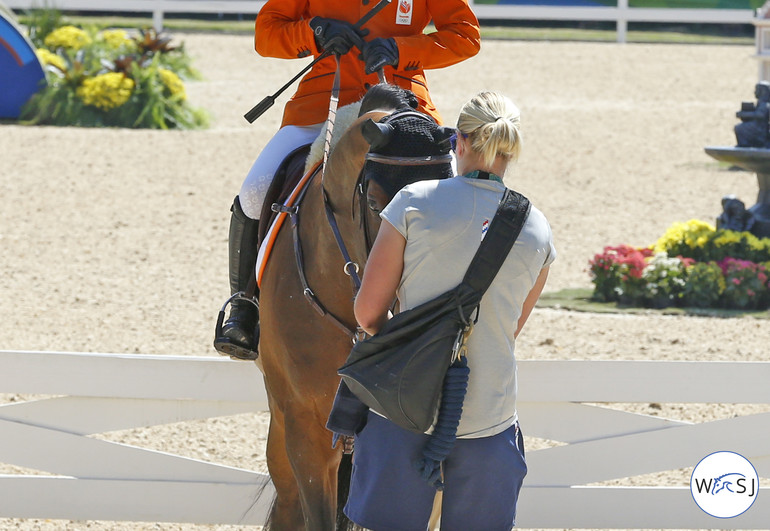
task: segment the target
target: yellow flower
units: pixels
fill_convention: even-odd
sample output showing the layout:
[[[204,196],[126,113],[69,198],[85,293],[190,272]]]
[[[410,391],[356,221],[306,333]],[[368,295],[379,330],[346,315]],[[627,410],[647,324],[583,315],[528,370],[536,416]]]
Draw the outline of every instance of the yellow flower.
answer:
[[[665,252],[677,245],[683,243],[690,247],[704,247],[708,242],[710,234],[714,232],[715,228],[707,222],[695,219],[692,219],[684,223],[678,222],[671,225],[664,234],[655,244],[653,248],[656,253]]]
[[[118,49],[124,46],[135,48],[135,43],[133,39],[129,38],[128,34],[126,31],[119,29],[105,29],[100,34],[101,39],[106,43],[109,48],[114,49]]]
[[[112,72],[85,79],[80,87],[77,88],[76,94],[86,105],[90,105],[106,111],[123,105],[130,97],[135,85],[134,81],[121,73]]]
[[[158,72],[162,82],[169,91],[172,97],[175,97],[182,101],[186,100],[186,92],[184,84],[179,76],[171,70],[161,68]]]
[[[725,245],[739,243],[741,240],[741,233],[735,231],[729,230],[723,230],[720,235],[713,240],[714,246],[720,247]]]
[[[75,50],[79,50],[84,47],[89,45],[93,42],[86,32],[81,29],[74,26],[63,26],[56,29],[46,36],[44,43],[48,48],[66,48]]]
[[[36,51],[38,58],[43,65],[49,65],[53,66],[57,68],[63,72],[65,72],[67,67],[66,63],[63,58],[56,54],[51,52],[44,48],[38,48]]]
[[[745,233],[746,242],[750,249],[757,251],[761,251],[764,246],[761,240],[754,235],[750,233]]]

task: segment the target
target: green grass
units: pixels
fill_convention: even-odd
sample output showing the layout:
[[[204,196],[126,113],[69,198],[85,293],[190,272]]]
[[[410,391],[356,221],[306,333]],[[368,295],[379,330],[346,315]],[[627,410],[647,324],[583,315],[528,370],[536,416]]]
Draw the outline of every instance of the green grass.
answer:
[[[522,22],[482,21],[482,39],[553,41],[615,42],[617,37],[613,23],[596,23]],[[721,44],[750,45],[754,43],[753,28],[733,25],[679,24],[674,25],[654,24],[629,24],[627,42],[643,43]],[[164,19],[165,29],[169,32],[190,32],[252,34],[255,22],[249,16],[239,21],[234,16],[221,19],[210,17],[188,17],[168,15]],[[152,26],[152,19],[147,16],[97,16],[67,15],[67,19],[74,24],[99,27],[145,28]],[[29,18],[23,14],[18,17],[22,25]]]
[[[750,311],[719,309],[685,308],[672,307],[661,309],[655,309],[620,306],[616,303],[605,303],[591,300],[592,289],[565,289],[560,291],[542,294],[537,304],[539,308],[563,309],[573,311],[606,314],[648,315],[652,314],[667,315],[681,315],[726,318],[749,317],[764,319],[770,319],[770,311]]]

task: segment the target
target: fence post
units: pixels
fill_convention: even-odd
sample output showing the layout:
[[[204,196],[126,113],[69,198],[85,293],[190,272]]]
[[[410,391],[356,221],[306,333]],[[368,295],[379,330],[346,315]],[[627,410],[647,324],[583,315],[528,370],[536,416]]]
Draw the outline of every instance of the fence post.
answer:
[[[154,9],[153,10],[153,27],[156,32],[160,33],[163,29],[163,23],[164,13],[163,8],[164,0],[156,0]]]
[[[627,42],[627,31],[628,9],[628,0],[617,0],[617,6],[618,12],[616,24],[617,38],[617,43],[623,43]]]

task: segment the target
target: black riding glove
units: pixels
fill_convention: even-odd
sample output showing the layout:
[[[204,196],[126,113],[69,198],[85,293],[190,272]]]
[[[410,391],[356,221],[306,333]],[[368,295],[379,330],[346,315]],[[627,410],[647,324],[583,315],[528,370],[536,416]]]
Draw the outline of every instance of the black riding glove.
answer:
[[[364,45],[363,37],[370,32],[366,29],[358,30],[350,23],[333,19],[319,17],[315,17],[310,20],[309,25],[313,30],[316,43],[320,50],[339,55],[344,55],[354,46],[358,46],[361,50]]]
[[[360,57],[365,63],[365,73],[370,74],[379,70],[387,65],[397,66],[399,61],[399,54],[397,44],[393,38],[380,38],[378,37],[366,43],[362,49],[362,53]]]

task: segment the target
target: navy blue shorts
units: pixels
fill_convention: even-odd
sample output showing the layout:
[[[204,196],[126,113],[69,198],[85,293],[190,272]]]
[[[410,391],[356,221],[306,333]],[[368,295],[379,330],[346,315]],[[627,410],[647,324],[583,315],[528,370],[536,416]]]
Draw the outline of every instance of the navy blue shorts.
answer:
[[[344,513],[356,524],[375,531],[426,531],[436,491],[420,477],[413,463],[419,459],[428,436],[410,432],[373,413],[369,413],[367,425],[356,437],[352,477],[348,502]],[[454,448],[444,463],[444,488],[441,520],[441,531],[510,531],[514,525],[517,499],[527,469],[525,461],[523,439],[517,424],[495,436],[473,439],[458,439]]]

